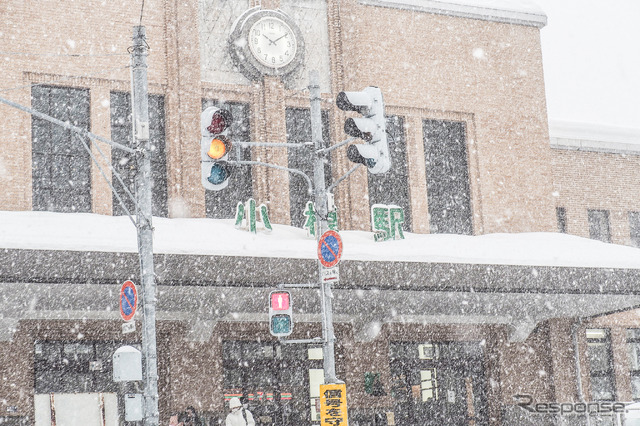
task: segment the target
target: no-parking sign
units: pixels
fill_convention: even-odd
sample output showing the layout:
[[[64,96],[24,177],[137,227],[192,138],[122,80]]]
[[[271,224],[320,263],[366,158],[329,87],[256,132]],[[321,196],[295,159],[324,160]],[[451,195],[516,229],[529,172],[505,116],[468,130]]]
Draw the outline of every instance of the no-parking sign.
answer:
[[[340,260],[342,253],[342,249],[343,247],[341,238],[338,233],[332,230],[327,230],[320,238],[318,245],[318,258],[323,266],[327,268],[331,268],[336,265],[337,265]]]
[[[130,321],[134,317],[137,307],[138,299],[138,295],[137,290],[134,283],[128,280],[124,282],[121,288],[120,293],[119,299],[120,311],[122,318],[126,321]]]

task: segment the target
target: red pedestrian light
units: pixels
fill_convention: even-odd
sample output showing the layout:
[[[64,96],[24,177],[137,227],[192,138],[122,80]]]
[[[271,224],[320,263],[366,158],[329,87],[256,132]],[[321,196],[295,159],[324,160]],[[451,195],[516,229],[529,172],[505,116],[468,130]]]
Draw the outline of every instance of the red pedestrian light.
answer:
[[[271,292],[271,301],[270,305],[273,310],[288,310],[290,303],[290,296],[289,292]]]
[[[292,319],[291,298],[290,293],[287,291],[276,290],[271,292],[269,298],[269,326],[271,334],[277,337],[284,337],[289,335],[292,333],[293,323]]]

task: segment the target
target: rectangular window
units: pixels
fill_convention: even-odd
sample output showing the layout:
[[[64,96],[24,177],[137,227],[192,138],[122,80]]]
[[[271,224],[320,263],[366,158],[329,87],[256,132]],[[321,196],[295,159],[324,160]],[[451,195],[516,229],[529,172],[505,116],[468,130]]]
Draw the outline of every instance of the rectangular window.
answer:
[[[404,118],[397,116],[386,116],[386,122],[388,137],[388,142],[391,161],[391,167],[387,173],[376,175],[368,173],[368,182],[370,205],[377,204],[397,205],[403,208],[405,217],[404,230],[411,231],[411,210],[409,196],[409,188],[407,164],[407,154],[406,141],[404,129]]]
[[[615,386],[610,333],[608,329],[586,329],[587,345],[587,355],[589,364],[591,387],[591,399],[595,401],[604,400],[615,400]]]
[[[567,225],[566,212],[566,208],[562,207],[556,207],[556,212],[558,231],[561,233],[567,233]]]
[[[92,204],[91,197],[91,160],[88,152],[81,141],[85,141],[90,150],[91,144],[89,139],[48,121],[32,117],[32,169],[33,191],[33,209],[41,211],[70,212],[90,212]],[[90,130],[90,97],[89,90],[63,87],[33,85],[31,92],[31,100],[33,109],[80,128]]]
[[[209,218],[224,219],[234,218],[238,202],[244,202],[253,197],[252,178],[252,166],[238,166],[233,169],[227,188],[217,191],[205,191],[206,216]],[[251,142],[250,115],[250,109],[248,104],[242,103],[227,102],[223,103],[219,101],[210,99],[202,99],[202,110],[211,106],[215,106],[231,112],[233,120],[229,134],[232,142],[237,141]],[[234,145],[227,159],[247,161],[251,161],[251,152],[249,148],[241,149],[238,145]]]
[[[155,95],[149,94],[149,133],[152,153],[151,158],[152,190],[152,215],[163,217],[168,216],[168,202],[165,129],[164,98],[162,95]],[[128,92],[111,92],[110,100],[111,118],[111,137],[113,141],[133,148],[133,139],[131,118],[132,114],[131,97]],[[113,147],[112,152],[112,163],[115,169],[122,177],[130,192],[135,195],[135,184],[136,164],[134,155]],[[135,210],[133,203],[125,194],[119,181],[113,177],[113,184],[130,212],[134,214]],[[127,214],[115,195],[113,195],[113,215],[122,215]]]
[[[629,219],[630,237],[630,241],[632,246],[636,247],[640,247],[640,212],[629,212],[628,215]]]
[[[609,243],[611,242],[609,211],[607,210],[588,210],[588,216],[589,230],[590,238],[593,239]]]
[[[291,225],[295,227],[303,227],[305,222],[304,210],[308,201],[313,201],[313,195],[309,194],[307,181],[303,177],[289,172],[289,183],[290,205]],[[286,108],[286,121],[287,143],[299,143],[312,142],[310,109],[305,108]],[[288,148],[288,167],[302,171],[313,181],[313,170],[314,148],[310,146],[303,148]],[[330,146],[329,119],[327,111],[322,111],[321,115],[322,121],[322,137],[325,147]],[[331,171],[329,163],[325,163],[325,183],[327,188],[331,183]]]
[[[426,168],[428,207],[430,218],[430,233],[447,233],[469,235],[473,234],[471,202],[467,155],[465,122],[459,122],[436,120],[423,120],[423,136]]]
[[[629,359],[629,366],[632,397],[633,400],[640,400],[640,329],[627,329],[627,343]]]
[[[34,344],[35,394],[62,393],[114,392],[118,390],[118,384],[113,381],[112,353],[123,344],[116,342],[78,342],[45,341]]]
[[[433,399],[438,400],[437,372],[436,368],[430,368],[432,369],[420,370],[420,381],[421,397],[423,402]]]

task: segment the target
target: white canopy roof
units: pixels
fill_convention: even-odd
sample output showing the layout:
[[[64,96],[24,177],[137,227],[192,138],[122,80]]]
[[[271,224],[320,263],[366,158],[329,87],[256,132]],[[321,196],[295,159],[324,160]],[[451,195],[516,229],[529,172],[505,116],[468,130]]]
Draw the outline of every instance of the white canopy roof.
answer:
[[[441,234],[416,234],[405,232],[406,240],[374,242],[372,232],[354,231],[341,231],[344,248],[343,260],[425,262],[508,265],[554,266],[600,268],[625,268],[640,269],[640,250],[632,247],[607,243],[560,233],[538,233],[492,234],[477,236]],[[260,231],[256,234],[234,228],[234,220],[154,218],[154,252],[167,254],[221,255],[228,256],[317,259],[317,244],[315,239],[306,236],[306,230],[276,224],[271,234]],[[137,253],[136,229],[128,218],[84,213],[65,214],[61,213],[24,211],[16,212],[0,211],[0,248],[19,249],[124,252]]]

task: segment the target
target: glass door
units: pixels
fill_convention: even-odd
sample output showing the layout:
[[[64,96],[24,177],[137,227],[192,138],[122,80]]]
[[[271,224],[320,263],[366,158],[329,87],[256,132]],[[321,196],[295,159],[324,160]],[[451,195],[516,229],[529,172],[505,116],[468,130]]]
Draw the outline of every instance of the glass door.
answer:
[[[322,360],[314,359],[315,351],[303,345],[281,345],[277,343],[271,343],[244,341],[225,341],[223,345],[224,391],[225,404],[232,397],[239,397],[252,413],[257,426],[270,426],[274,425],[291,426],[311,424],[315,411],[315,395],[311,392],[310,383],[316,381],[317,370],[322,368]]]
[[[396,425],[435,425],[450,424],[476,426],[488,424],[486,386],[484,376],[482,347],[477,343],[449,342],[451,343],[390,343],[390,363],[392,379],[392,395],[394,399],[394,414]]]

